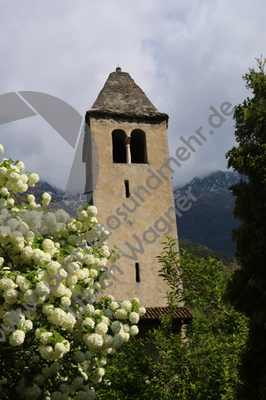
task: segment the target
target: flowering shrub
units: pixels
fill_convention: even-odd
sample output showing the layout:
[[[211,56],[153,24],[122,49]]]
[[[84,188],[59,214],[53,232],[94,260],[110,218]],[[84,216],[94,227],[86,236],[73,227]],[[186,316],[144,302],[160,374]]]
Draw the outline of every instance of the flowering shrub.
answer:
[[[38,174],[22,173],[25,168],[23,162],[3,158],[0,162],[0,339],[0,359],[1,363],[0,384],[0,398],[11,399],[79,400],[94,399],[97,385],[104,381],[104,367],[112,354],[133,336],[137,334],[139,317],[145,313],[145,309],[139,306],[139,300],[118,302],[111,296],[103,297],[97,302],[96,295],[104,291],[113,275],[106,267],[109,258],[113,264],[121,256],[119,251],[110,251],[106,243],[106,236],[97,233],[96,207],[87,205],[77,208],[77,218],[73,219],[63,209],[53,210],[48,208],[51,198],[48,192],[42,195],[42,204],[37,204],[34,195],[26,195],[24,202],[20,203],[16,194],[25,192],[39,180]],[[98,238],[94,244],[91,239],[96,233]],[[0,154],[5,150],[0,144]]]

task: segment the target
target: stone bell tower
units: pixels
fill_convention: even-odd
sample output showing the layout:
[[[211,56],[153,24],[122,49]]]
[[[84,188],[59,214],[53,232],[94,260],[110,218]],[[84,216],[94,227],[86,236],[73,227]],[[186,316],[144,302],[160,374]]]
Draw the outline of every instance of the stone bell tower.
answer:
[[[177,228],[170,168],[167,162],[169,157],[168,150],[167,131],[168,115],[157,111],[145,94],[136,84],[129,74],[123,71],[118,67],[115,72],[111,73],[92,107],[86,114],[87,131],[85,135],[83,154],[83,159],[86,163],[87,177],[87,192],[93,191],[92,203],[99,209],[98,220],[111,235],[108,241],[108,245],[111,249],[115,245],[124,252],[124,257],[116,262],[117,266],[123,271],[123,275],[114,270],[117,281],[112,280],[113,284],[105,293],[114,295],[116,299],[130,300],[135,297],[139,297],[141,305],[148,307],[163,307],[168,304],[164,297],[167,289],[166,283],[158,275],[158,271],[161,267],[157,261],[156,257],[162,250],[161,242],[165,240],[165,235],[171,236],[177,240]],[[90,133],[95,141],[98,151],[98,160],[92,154],[92,166],[88,157],[88,146]],[[97,178],[97,183],[94,191],[90,186],[89,181]],[[90,194],[87,200],[91,200]]]

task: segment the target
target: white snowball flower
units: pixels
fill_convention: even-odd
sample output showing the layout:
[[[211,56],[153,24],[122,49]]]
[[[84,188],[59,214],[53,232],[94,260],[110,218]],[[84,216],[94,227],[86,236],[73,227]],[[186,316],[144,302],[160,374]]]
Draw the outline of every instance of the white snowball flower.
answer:
[[[120,331],[122,327],[122,326],[119,321],[114,321],[111,325],[111,329],[115,334],[120,332]]]
[[[33,250],[33,257],[32,255],[33,261],[38,265],[42,265],[44,262],[49,261],[47,262],[51,261],[51,254],[45,252],[37,248]]]
[[[121,308],[129,312],[130,310],[131,312],[131,308],[132,306],[130,301],[123,301],[121,305]]]
[[[93,278],[97,277],[98,273],[98,270],[94,269],[90,269],[90,277]]]
[[[21,177],[21,179],[25,185],[28,181],[28,176],[26,174],[22,174]]]
[[[54,335],[53,334],[52,332],[43,332],[42,334],[41,332],[39,339],[41,342],[42,343],[45,345],[49,343],[50,342],[50,338]]]
[[[87,211],[87,214],[92,217],[96,216],[98,212],[97,208],[94,206],[89,206],[86,211]]]
[[[36,208],[37,206],[36,202],[34,201],[33,201],[29,203],[29,208],[32,209]]]
[[[62,209],[60,209],[56,211],[55,214],[57,222],[61,223],[65,223],[70,219],[70,215],[64,210]]]
[[[103,344],[102,348],[105,350],[112,348],[113,338],[114,337],[108,334],[105,334],[103,337]]]
[[[112,301],[110,305],[110,309],[113,311],[115,311],[119,306],[117,302],[113,301]]]
[[[39,304],[40,302],[39,298],[36,294],[34,290],[28,289],[24,294],[23,300],[29,305]]]
[[[146,313],[146,309],[144,307],[140,307],[138,311],[138,313],[140,317],[144,315]]]
[[[42,308],[43,313],[47,315],[48,316],[52,315],[54,308],[55,307],[51,304],[44,304]]]
[[[55,352],[55,357],[58,358],[62,358],[64,354],[68,352],[70,350],[70,346],[68,341],[66,341],[64,342],[56,343],[55,346],[54,350]]]
[[[140,318],[138,313],[134,312],[132,312],[131,314],[130,312],[129,319],[132,324],[137,324],[139,322],[139,318]]]
[[[128,341],[130,338],[130,334],[125,332],[123,335],[123,341],[124,343],[128,342]]]
[[[100,335],[102,335],[106,334],[108,330],[108,326],[103,322],[102,322],[98,324],[97,325],[95,329],[95,332]]]
[[[36,173],[31,173],[29,176],[29,186],[32,187],[39,181],[39,175]]]
[[[76,320],[74,316],[70,313],[67,313],[64,321],[62,325],[63,330],[64,329],[71,330],[74,326],[76,322]]]
[[[104,376],[105,372],[106,371],[102,368],[98,368],[95,372],[97,375],[101,377]]]
[[[43,218],[43,224],[47,226],[49,228],[54,228],[56,226],[57,222],[55,214],[51,212],[49,212],[45,214]]]
[[[3,297],[4,297],[6,303],[9,304],[13,304],[16,302],[19,292],[17,290],[11,289],[9,289],[3,293]]]
[[[47,271],[49,275],[57,275],[57,271],[60,266],[61,266],[59,262],[55,261],[50,261],[48,265],[47,266]],[[63,272],[60,272],[61,275],[63,275]]]
[[[121,347],[123,343],[123,337],[119,334],[115,334],[113,340],[112,346],[115,350],[116,349]]]
[[[106,316],[102,316],[101,319],[102,317],[102,323],[106,324],[109,328],[110,323],[110,319]]]
[[[39,348],[40,353],[42,358],[47,360],[51,360],[53,359],[54,351],[52,346],[43,346]]]
[[[108,309],[105,309],[104,312],[104,317],[105,315],[108,319],[112,319],[113,315],[112,311]]]
[[[25,332],[24,332],[20,330],[15,330],[9,337],[9,341],[10,345],[14,346],[18,346],[24,343],[25,337]]]
[[[124,309],[118,309],[115,313],[114,315],[116,319],[126,319],[127,317],[127,311]]]
[[[19,161],[16,165],[17,168],[19,172],[22,172],[25,168],[25,166],[23,162],[21,161]]]
[[[123,330],[126,334],[127,333],[130,331],[130,326],[128,324],[124,324],[123,326]]]
[[[91,304],[87,304],[85,308],[86,312],[92,312],[92,314],[95,310],[94,306]]]
[[[15,203],[14,199],[11,199],[11,198],[7,200],[7,205],[9,206],[13,206]]]
[[[27,198],[30,203],[33,202],[35,202],[35,196],[30,194],[30,196],[29,194]]]
[[[103,343],[103,338],[101,335],[94,333],[96,334],[87,334],[83,335],[83,339],[84,343],[88,346],[90,351],[94,353],[95,352],[99,350],[102,347]]]
[[[87,210],[84,210],[79,213],[79,218],[82,220],[80,221],[85,221],[87,219],[88,215],[86,211]]]
[[[9,278],[4,278],[0,280],[0,290],[4,290],[3,291],[16,288],[18,286]]]
[[[110,254],[109,250],[106,250],[102,252],[103,257],[107,258],[111,255]]]
[[[1,155],[4,151],[4,149],[3,145],[0,144],[0,153]]]
[[[61,299],[61,303],[64,307],[64,305],[66,306],[70,306],[71,304],[71,299],[68,297],[64,295]]]
[[[9,193],[8,189],[5,187],[3,187],[0,192],[1,192],[1,195],[4,196],[8,195]]]
[[[42,244],[42,246],[43,250],[49,252],[53,250],[54,248],[54,242],[50,239],[45,239]]]
[[[66,313],[60,308],[56,308],[52,313],[50,318],[51,318],[52,323],[56,325],[62,325],[65,319],[66,315]]]
[[[92,328],[96,327],[95,326],[95,324],[94,320],[90,319],[92,318],[87,317],[87,319],[86,317],[82,323],[83,327],[84,325],[88,325]]]
[[[43,192],[42,199],[42,204],[43,206],[47,206],[50,202],[52,197],[51,196],[49,193],[45,192],[44,194]]]
[[[33,249],[29,246],[27,246],[23,248],[21,252],[21,256],[22,260],[26,262],[27,263],[31,262],[31,260],[33,256]]]
[[[65,291],[65,287],[61,282],[58,287],[55,289],[54,290],[54,294],[56,297],[60,297],[64,295]]]
[[[33,323],[32,321],[28,319],[29,320],[27,320],[23,323],[23,327],[28,331],[30,331],[33,327]]]
[[[129,332],[131,336],[134,336],[138,334],[139,332],[139,330],[137,326],[136,325],[132,325]]]

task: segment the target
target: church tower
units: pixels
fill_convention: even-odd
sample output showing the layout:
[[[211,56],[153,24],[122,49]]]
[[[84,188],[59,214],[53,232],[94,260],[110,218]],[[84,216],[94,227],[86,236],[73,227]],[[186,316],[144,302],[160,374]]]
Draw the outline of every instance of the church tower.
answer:
[[[165,235],[171,236],[177,240],[177,228],[170,168],[167,162],[169,157],[167,135],[168,115],[157,111],[145,94],[136,84],[129,74],[123,71],[118,67],[115,72],[111,73],[92,107],[86,114],[87,129],[91,132],[98,150],[98,159],[92,154],[92,167],[88,155],[89,131],[86,132],[83,153],[83,159],[86,163],[87,179],[87,192],[91,192],[88,181],[97,179],[97,183],[93,193],[92,202],[90,193],[87,199],[98,208],[98,220],[111,234],[107,244],[111,249],[115,245],[124,252],[124,256],[115,263],[122,270],[123,274],[114,271],[117,281],[112,280],[113,284],[104,294],[114,294],[116,299],[130,300],[135,297],[140,298],[140,304],[146,307],[163,307],[167,305],[165,294],[167,287],[166,283],[158,276],[158,271],[161,267],[156,258],[162,250],[161,242],[165,240]]]

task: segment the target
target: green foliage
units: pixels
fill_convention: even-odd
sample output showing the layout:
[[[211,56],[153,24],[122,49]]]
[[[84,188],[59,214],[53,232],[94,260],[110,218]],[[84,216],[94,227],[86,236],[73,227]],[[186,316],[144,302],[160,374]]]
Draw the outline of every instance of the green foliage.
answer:
[[[134,339],[125,344],[113,359],[106,369],[106,385],[99,388],[98,396],[99,400],[146,399],[171,400],[175,399],[190,400],[215,400],[219,399],[234,400],[236,391],[242,383],[239,377],[238,366],[241,353],[245,345],[247,334],[247,320],[223,299],[226,282],[224,275],[221,271],[219,262],[213,259],[206,260],[197,258],[184,251],[181,257],[174,249],[175,242],[168,237],[168,242],[164,243],[164,248],[158,259],[162,265],[160,274],[167,282],[170,288],[167,294],[170,311],[168,315],[161,319],[161,324],[159,328],[148,333],[144,339]],[[180,333],[173,333],[173,315],[172,311],[179,300],[201,308],[203,318],[194,318],[190,324],[183,326]]]
[[[229,254],[221,253],[222,252],[217,252],[208,248],[197,243],[193,243],[185,239],[183,240],[179,240],[180,253],[182,254],[183,250],[189,252],[193,252],[193,256],[201,258],[208,260],[209,258],[213,258],[221,262],[221,269],[225,276],[230,276],[238,267],[237,263],[235,258]]]
[[[239,146],[235,146],[225,155],[228,159],[228,166],[248,177],[248,182],[241,181],[230,188],[236,198],[234,216],[243,222],[239,229],[233,230],[232,238],[236,240],[236,255],[242,268],[234,272],[233,281],[228,285],[227,294],[229,299],[239,311],[244,312],[250,319],[250,330],[247,350],[243,356],[241,369],[244,380],[244,390],[239,395],[239,399],[266,399],[266,347],[265,343],[266,325],[266,271],[265,267],[266,251],[266,132],[266,78],[264,67],[266,60],[257,59],[259,69],[258,73],[253,69],[243,76],[247,88],[252,90],[253,97],[245,100],[236,106],[234,114],[235,124],[235,136]]]

